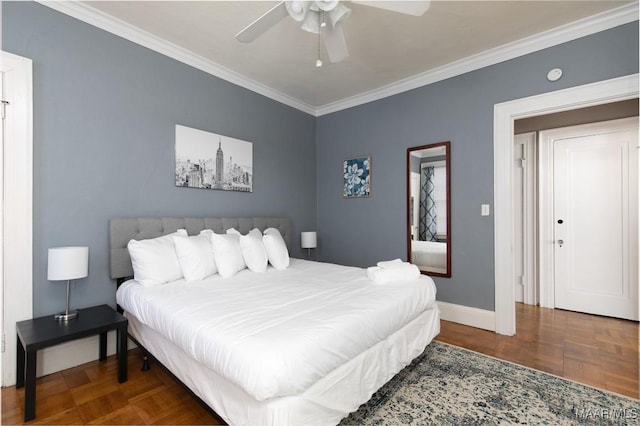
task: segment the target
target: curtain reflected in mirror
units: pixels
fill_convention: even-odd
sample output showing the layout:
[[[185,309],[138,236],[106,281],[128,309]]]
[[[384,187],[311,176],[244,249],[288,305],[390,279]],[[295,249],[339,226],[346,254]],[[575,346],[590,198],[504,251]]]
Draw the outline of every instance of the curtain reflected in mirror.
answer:
[[[407,149],[407,189],[408,255],[410,262],[415,264],[424,273],[429,275],[451,277],[451,261],[450,198],[450,142],[441,142]]]

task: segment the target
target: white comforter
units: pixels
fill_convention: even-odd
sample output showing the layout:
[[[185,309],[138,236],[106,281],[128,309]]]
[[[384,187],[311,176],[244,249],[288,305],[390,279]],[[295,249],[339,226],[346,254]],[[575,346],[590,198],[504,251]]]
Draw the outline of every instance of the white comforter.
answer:
[[[245,269],[229,279],[218,275],[196,282],[177,281],[156,287],[145,287],[132,280],[122,285],[117,293],[117,301],[122,307],[150,327],[161,333],[197,360],[240,387],[259,401],[273,397],[299,394],[328,373],[390,335],[435,303],[435,284],[426,275],[412,282],[377,285],[367,279],[365,269],[292,259],[291,267],[285,270],[268,269],[266,273],[255,273]]]

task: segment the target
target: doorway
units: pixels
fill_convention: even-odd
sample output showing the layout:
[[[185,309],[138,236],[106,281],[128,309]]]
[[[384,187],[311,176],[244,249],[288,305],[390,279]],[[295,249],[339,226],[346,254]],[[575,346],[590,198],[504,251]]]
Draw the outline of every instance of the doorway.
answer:
[[[540,142],[541,172],[548,177],[540,189],[540,201],[547,214],[541,214],[540,231],[540,270],[543,277],[540,288],[547,306],[638,321],[638,121],[635,117],[624,119],[558,129],[541,132]]]
[[[638,156],[636,147],[638,143],[638,99],[570,112],[577,122],[598,121],[594,123],[518,134],[514,138],[515,169],[514,179],[514,231],[515,247],[514,281],[517,301],[549,308],[559,308],[638,321],[638,261]],[[516,129],[544,128],[576,121],[564,113],[516,122]],[[633,117],[623,119],[604,121],[616,117]]]
[[[518,119],[571,110],[630,99],[639,98],[639,81],[638,74],[631,75],[501,103],[494,106],[494,219],[494,231],[495,311],[495,330],[497,334],[514,335],[516,330],[515,301],[513,286],[514,255],[513,208],[513,147],[514,121]]]

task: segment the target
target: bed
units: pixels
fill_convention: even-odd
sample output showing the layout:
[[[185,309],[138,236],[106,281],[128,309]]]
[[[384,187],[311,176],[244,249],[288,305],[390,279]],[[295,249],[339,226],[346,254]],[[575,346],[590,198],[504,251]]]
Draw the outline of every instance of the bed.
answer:
[[[276,228],[290,247],[293,227],[288,218],[115,218],[110,221],[111,276],[118,281],[117,301],[129,320],[129,335],[227,422],[233,425],[334,425],[370,398],[372,394],[420,354],[439,332],[439,311],[435,302],[435,286],[429,276],[408,282],[379,285],[368,280],[365,269],[291,258],[289,267],[282,269],[268,268],[264,273],[244,269],[227,278],[216,273],[201,280],[187,281],[183,278],[157,286],[144,286],[132,279],[133,270],[127,249],[127,241],[154,238],[183,229],[190,235],[197,235],[208,228],[220,234],[233,227],[243,235],[254,229]]]
[[[423,241],[411,240],[411,250],[412,258],[411,262],[417,265],[422,269],[429,270],[429,271],[447,273],[447,243],[445,242]]]

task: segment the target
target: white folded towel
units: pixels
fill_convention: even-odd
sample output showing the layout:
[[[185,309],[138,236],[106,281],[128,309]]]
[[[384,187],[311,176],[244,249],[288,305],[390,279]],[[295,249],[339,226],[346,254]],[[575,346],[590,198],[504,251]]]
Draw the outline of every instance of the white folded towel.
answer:
[[[377,262],[377,266],[384,269],[394,269],[396,268],[409,266],[411,264],[408,262],[403,262],[400,258],[389,261],[383,261]]]
[[[406,265],[387,269],[377,266],[367,268],[367,274],[368,278],[378,284],[383,284],[414,280],[420,278],[420,272],[417,266],[407,263]]]

